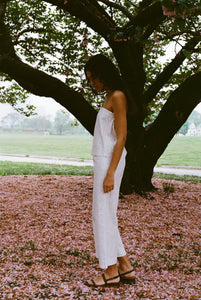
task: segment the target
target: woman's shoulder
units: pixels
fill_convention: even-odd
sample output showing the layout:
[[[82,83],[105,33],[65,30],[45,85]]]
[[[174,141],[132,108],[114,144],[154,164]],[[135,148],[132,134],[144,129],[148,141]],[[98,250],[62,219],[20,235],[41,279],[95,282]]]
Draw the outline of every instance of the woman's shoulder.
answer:
[[[120,90],[115,90],[112,95],[111,100],[112,102],[112,106],[115,106],[119,104],[121,105],[123,105],[121,104],[126,105],[126,96],[124,92]]]
[[[112,95],[112,98],[126,97],[124,92],[121,90],[115,90]]]

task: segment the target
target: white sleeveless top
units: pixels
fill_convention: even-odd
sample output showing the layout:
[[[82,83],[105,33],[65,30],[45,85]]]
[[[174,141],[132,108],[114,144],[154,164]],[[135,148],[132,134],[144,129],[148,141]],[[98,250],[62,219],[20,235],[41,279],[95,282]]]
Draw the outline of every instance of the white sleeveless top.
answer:
[[[113,150],[117,140],[117,137],[114,124],[114,116],[113,112],[112,112],[107,109],[103,107],[102,106],[97,115],[94,131],[94,135],[91,154],[94,156],[112,156]],[[126,150],[124,147],[124,151],[126,154]]]

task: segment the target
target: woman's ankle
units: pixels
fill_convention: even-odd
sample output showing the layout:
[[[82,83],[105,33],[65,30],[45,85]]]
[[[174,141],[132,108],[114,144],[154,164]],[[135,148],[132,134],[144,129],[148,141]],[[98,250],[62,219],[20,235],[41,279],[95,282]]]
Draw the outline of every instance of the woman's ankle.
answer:
[[[122,256],[124,257],[119,257],[118,260],[119,264],[119,268],[120,272],[124,272],[128,271],[132,269],[132,265],[130,263],[130,261],[129,261],[127,256]]]
[[[108,267],[105,271],[105,274],[109,275],[107,276],[109,277],[113,277],[117,275],[118,275],[118,269],[117,264],[113,265],[112,265]]]

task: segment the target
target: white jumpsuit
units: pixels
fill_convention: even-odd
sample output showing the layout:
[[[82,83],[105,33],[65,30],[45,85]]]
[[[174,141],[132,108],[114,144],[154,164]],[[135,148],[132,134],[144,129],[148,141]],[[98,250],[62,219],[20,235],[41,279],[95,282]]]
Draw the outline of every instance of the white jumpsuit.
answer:
[[[117,139],[114,124],[114,114],[110,111],[103,107],[102,107],[98,113],[95,126],[93,143],[92,148],[92,152],[94,164],[94,176],[93,199],[92,217],[93,221],[93,227],[96,255],[99,260],[99,264],[100,268],[105,269],[109,266],[117,263],[117,258],[126,255],[126,253],[118,230],[117,211],[119,195],[119,190],[125,166],[126,151],[124,147],[119,163],[115,172],[114,183],[114,189],[108,193],[104,193],[103,188],[103,182],[107,173],[110,164],[115,143]]]

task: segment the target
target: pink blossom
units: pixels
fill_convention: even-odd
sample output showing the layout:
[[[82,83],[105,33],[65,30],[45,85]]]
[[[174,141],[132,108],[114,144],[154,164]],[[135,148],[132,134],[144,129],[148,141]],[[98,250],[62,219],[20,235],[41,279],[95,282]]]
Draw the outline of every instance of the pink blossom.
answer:
[[[176,16],[176,13],[173,9],[173,11],[169,11],[167,7],[163,6],[162,5],[163,14],[166,16]]]
[[[185,8],[182,12],[178,12],[178,13],[173,9],[174,10],[169,10],[167,7],[163,6],[162,6],[163,14],[166,16],[177,16],[183,18],[185,17],[186,12]]]
[[[154,42],[157,42],[155,43],[160,44],[160,41],[156,38],[155,37]]]
[[[116,42],[122,42],[123,40],[124,39],[117,38],[113,40]]]

